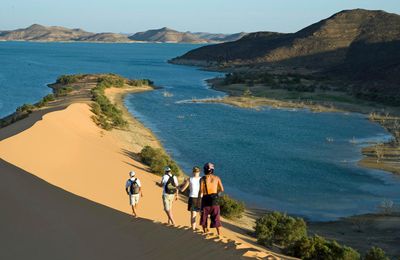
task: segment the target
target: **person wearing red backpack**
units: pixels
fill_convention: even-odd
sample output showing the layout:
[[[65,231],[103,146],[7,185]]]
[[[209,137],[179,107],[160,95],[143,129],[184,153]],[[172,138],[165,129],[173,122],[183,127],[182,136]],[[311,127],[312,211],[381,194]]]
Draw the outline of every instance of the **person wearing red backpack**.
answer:
[[[132,208],[132,212],[134,217],[137,217],[137,209],[140,197],[143,197],[143,194],[140,180],[134,176],[137,174],[133,171],[129,172],[130,177],[126,183],[126,191],[129,197],[130,204]]]

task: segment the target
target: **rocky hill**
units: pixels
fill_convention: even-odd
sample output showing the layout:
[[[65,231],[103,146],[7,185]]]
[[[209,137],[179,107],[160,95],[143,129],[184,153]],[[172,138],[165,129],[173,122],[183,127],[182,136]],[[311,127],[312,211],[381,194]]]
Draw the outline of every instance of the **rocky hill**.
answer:
[[[237,40],[238,39],[245,35],[245,33],[229,34],[198,33],[184,32],[179,32],[165,27],[160,29],[152,30],[136,33],[130,36],[126,34],[112,33],[93,33],[78,29],[72,29],[56,26],[52,26],[48,27],[37,24],[34,24],[26,28],[8,31],[0,31],[0,41],[44,41],[48,42],[69,41],[103,42],[133,42],[137,41],[144,42],[159,42],[182,43],[218,43]]]
[[[38,24],[34,24],[24,29],[19,29],[11,31],[3,31],[0,35],[0,40],[9,41],[69,41],[78,39],[82,37],[86,37],[92,35],[92,33],[87,32],[80,29],[69,29],[62,27],[55,26],[51,27],[46,27]]]
[[[181,43],[207,43],[208,41],[201,38],[194,34],[187,32],[179,32],[166,27],[163,28],[145,31],[136,33],[128,38],[132,40],[138,41],[153,42],[160,42]]]
[[[206,40],[210,42],[216,42],[214,43],[223,42],[227,42],[234,41],[238,40],[244,36],[248,34],[244,32],[243,32],[232,34],[218,34],[199,32],[195,32],[197,33],[192,33],[194,34],[201,38]]]
[[[133,41],[129,39],[127,35],[114,33],[98,33],[89,36],[83,37],[82,37],[78,40],[81,41],[100,42],[129,42]]]
[[[400,40],[400,16],[380,11],[371,11],[358,9],[340,12],[326,19],[305,28],[295,33],[285,34],[269,32],[260,32],[252,33],[244,37],[237,41],[217,45],[207,46],[191,51],[184,55],[175,59],[174,62],[185,61],[200,61],[212,63],[219,62],[238,64],[273,63],[281,63],[296,64],[319,67],[322,65],[331,66],[340,63],[353,56],[347,54],[350,54],[361,45],[367,45],[390,42]]]
[[[361,83],[360,86],[367,89],[367,96],[376,96],[379,91],[385,88],[385,92],[393,94],[399,94],[400,74],[400,15],[379,11],[374,11],[359,9],[342,11],[328,18],[307,27],[295,33],[288,33],[258,32],[249,34],[237,41],[201,47],[174,59],[170,62],[180,64],[225,67],[250,66],[254,68],[261,67],[302,68],[352,80]]]
[[[81,29],[71,29],[63,27],[55,26],[48,27],[36,24],[34,24],[26,28],[10,31],[6,31],[0,32],[0,40],[5,41],[48,41],[52,42],[65,41],[90,41],[113,42],[126,42],[130,41],[126,35],[110,33],[101,33],[97,34],[95,33],[87,32]]]
[[[237,40],[246,34],[245,33],[229,34],[217,34],[202,32],[195,33],[189,32],[181,32],[165,27],[164,28],[145,31],[146,32],[139,32],[129,37],[131,39],[136,41],[155,42],[185,43],[218,43]]]

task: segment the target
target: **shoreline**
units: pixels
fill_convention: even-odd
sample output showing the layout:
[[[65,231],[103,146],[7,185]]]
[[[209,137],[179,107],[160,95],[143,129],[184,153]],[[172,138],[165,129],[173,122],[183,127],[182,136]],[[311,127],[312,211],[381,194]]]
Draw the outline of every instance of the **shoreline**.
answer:
[[[142,91],[152,91],[151,87],[135,88],[136,89],[116,88],[106,89],[105,93],[112,102],[122,109],[131,126],[132,121],[135,128],[126,130],[114,129],[109,132],[101,129],[97,131],[96,135],[102,139],[110,139],[113,143],[117,143],[119,148],[116,152],[126,158],[122,160],[130,168],[133,166],[140,170],[140,174],[144,174],[148,179],[149,185],[154,185],[154,183],[159,177],[148,172],[148,167],[141,164],[134,155],[139,151],[138,148],[142,145],[137,142],[138,138],[144,142],[153,142],[153,145],[158,145],[162,146],[153,133],[135,118],[127,109],[124,104],[124,98],[127,94]],[[261,256],[272,255],[275,257],[285,259],[292,259],[289,257],[283,256],[278,253],[272,253],[266,248],[256,244],[255,238],[249,235],[252,229],[256,217],[265,212],[254,209],[247,209],[244,218],[237,220],[232,220],[222,219],[228,229],[223,231],[230,238],[221,240],[228,241],[234,236],[236,241],[236,249],[245,248],[250,248],[247,250],[257,250],[256,255]],[[115,206],[115,202],[108,201],[103,198],[99,200],[94,197],[74,191],[75,187],[66,187],[48,179],[50,177],[45,177],[38,175],[37,176],[46,180],[55,185],[73,193],[100,203],[124,212],[129,213],[124,201]],[[152,212],[146,212],[151,215],[143,216],[156,221],[162,221],[163,217],[162,212],[155,218]],[[186,203],[185,199],[181,197],[179,204],[178,210],[186,213],[185,207]],[[317,233],[325,232],[329,235],[329,228],[333,225],[343,225],[343,220],[336,221],[323,231]],[[344,218],[347,228],[351,228],[354,224],[346,220],[359,216]],[[327,237],[341,241],[339,236],[340,234],[327,236]],[[184,217],[182,221],[183,225],[187,227],[188,220]],[[130,138],[132,131],[137,133],[136,138]],[[327,222],[320,222],[314,225],[320,225],[324,226]],[[154,210],[146,205],[147,209],[142,210],[144,211]],[[378,218],[380,217],[377,213],[373,218]],[[110,183],[107,183],[105,187],[109,188]],[[137,130],[143,130],[143,132],[137,132]],[[89,135],[93,138],[93,133]],[[28,171],[33,173],[36,171]],[[52,115],[52,112],[47,115]],[[140,214],[143,214],[141,209]],[[2,142],[0,140],[0,147]],[[45,121],[47,116],[45,115]]]
[[[161,143],[150,129],[145,127],[134,115],[130,113],[124,103],[124,98],[129,94],[140,93],[152,91],[156,88],[148,86],[138,89],[122,88],[109,88],[105,90],[105,95],[109,98],[112,103],[115,103],[118,108],[122,110],[124,118],[128,120],[128,129],[124,130],[113,129],[120,134],[127,131],[131,134],[138,130],[141,136],[133,138],[136,142],[142,139],[145,140],[144,142],[137,144],[131,140],[127,142],[133,145],[135,152],[139,153],[141,148],[142,148],[146,145],[149,145],[153,147],[158,148],[164,149]]]
[[[166,218],[162,209],[161,196],[161,188],[155,185],[160,177],[149,172],[148,167],[139,162],[135,156],[142,142],[151,142],[160,144],[150,131],[146,128],[130,114],[128,131],[120,129],[104,130],[98,127],[92,119],[93,114],[87,101],[69,99],[68,103],[58,110],[45,113],[28,127],[15,130],[13,135],[7,136],[0,141],[0,157],[9,163],[26,171],[55,186],[74,194],[122,212],[130,214],[130,210],[125,193],[122,187],[127,178],[127,173],[134,168],[144,187],[145,196],[140,204],[139,213],[140,217],[149,219],[157,223],[164,222]],[[254,238],[227,224],[223,229],[223,236],[219,238],[213,234],[203,235],[206,240],[213,240],[237,251],[244,253],[243,257],[270,257],[276,259],[294,259],[270,251],[266,248],[257,245]],[[175,219],[178,228],[189,227],[189,215],[186,209],[186,198],[180,195],[180,200],[174,203]],[[122,107],[123,97],[128,93],[151,90],[151,88],[125,89],[116,89],[108,90],[108,96]],[[16,126],[24,125],[26,121],[30,120],[48,108],[34,111],[24,118],[2,129],[4,133]],[[96,179],[96,187],[93,186],[93,179]],[[137,134],[133,136],[129,130],[133,131]]]
[[[393,219],[400,222],[400,214],[396,211],[390,214],[386,214],[377,212],[358,215],[354,215],[343,217],[333,221],[312,221],[306,220],[310,233],[321,235],[329,239],[338,241],[346,245],[355,247],[359,250],[361,249],[365,252],[372,246],[378,244],[388,252],[396,253],[400,255],[400,252],[395,252],[396,245],[394,243],[390,242],[392,248],[388,248],[384,243],[381,234],[386,231],[384,229],[380,229],[380,225],[387,220],[389,221]],[[271,211],[257,208],[247,208],[242,218],[233,220],[227,219],[223,219],[223,222],[235,229],[246,234],[251,234],[257,218]],[[137,121],[145,128],[151,132],[151,130],[147,128],[130,113],[126,108],[124,104],[124,97],[130,93],[119,89],[120,93],[114,94],[117,101],[117,105],[124,107],[128,117],[130,117]],[[363,243],[362,240],[367,232],[370,237],[370,243]],[[374,226],[374,232],[377,233],[368,232],[368,225]],[[400,230],[400,225],[394,225],[393,228]],[[279,248],[273,248],[274,251],[279,251]],[[152,135],[156,138],[154,134]]]
[[[193,100],[191,102],[210,103],[217,103],[230,105],[242,108],[259,110],[262,106],[270,107],[274,109],[287,109],[291,110],[304,109],[308,110],[314,113],[325,113],[329,112],[348,113],[359,113],[367,116],[367,120],[377,123],[389,133],[393,137],[393,141],[378,143],[361,149],[362,158],[356,163],[361,167],[370,169],[381,170],[396,175],[400,175],[400,159],[400,127],[396,124],[400,124],[400,110],[392,107],[388,110],[395,114],[390,117],[388,112],[384,115],[374,112],[380,108],[362,104],[354,104],[339,102],[319,102],[317,101],[311,102],[291,100],[282,100],[278,99],[252,96],[241,96],[235,95],[225,87],[221,85],[221,78],[214,78],[206,80],[210,88],[226,93],[227,97]],[[388,124],[389,119],[393,122]]]

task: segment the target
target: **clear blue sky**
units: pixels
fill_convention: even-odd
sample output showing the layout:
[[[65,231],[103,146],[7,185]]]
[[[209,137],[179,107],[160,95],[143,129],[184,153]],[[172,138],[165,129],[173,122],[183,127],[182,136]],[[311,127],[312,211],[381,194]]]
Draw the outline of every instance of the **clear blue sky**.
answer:
[[[367,9],[378,9],[400,14],[400,0],[195,0],[76,0],[1,0],[0,15],[0,30],[14,29],[28,26],[34,23],[46,25],[56,25],[82,29],[95,32],[125,32],[129,33],[167,26],[182,31],[201,31],[230,33],[244,31],[248,32],[257,31],[267,31],[294,32],[312,23],[316,22],[344,9],[362,8]]]

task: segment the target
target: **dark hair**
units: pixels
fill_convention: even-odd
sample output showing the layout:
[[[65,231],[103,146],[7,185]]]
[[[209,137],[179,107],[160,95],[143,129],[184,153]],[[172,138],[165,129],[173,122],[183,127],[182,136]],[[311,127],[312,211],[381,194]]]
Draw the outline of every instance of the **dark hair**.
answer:
[[[203,172],[207,175],[214,174],[214,170],[213,169],[208,169],[210,170]]]
[[[204,170],[204,174],[209,175],[209,174],[213,174],[214,172],[214,165],[211,163],[206,163],[203,168]]]

